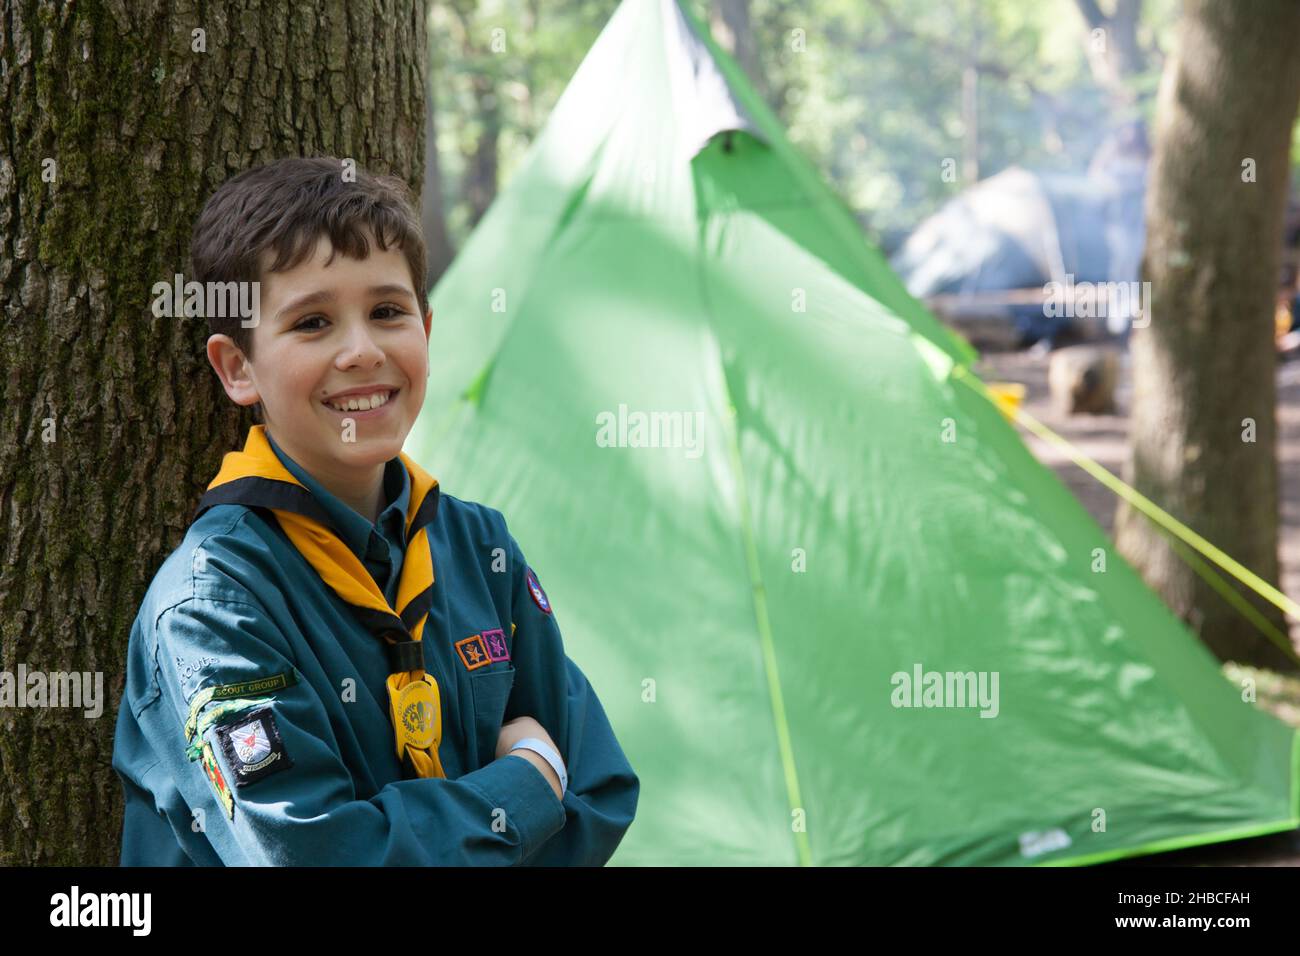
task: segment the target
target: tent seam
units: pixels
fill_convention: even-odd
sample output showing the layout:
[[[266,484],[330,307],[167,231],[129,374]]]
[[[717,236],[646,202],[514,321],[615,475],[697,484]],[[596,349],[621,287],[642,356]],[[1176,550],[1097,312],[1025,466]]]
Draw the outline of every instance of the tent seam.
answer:
[[[738,494],[738,507],[747,572],[750,579],[752,603],[759,640],[786,787],[788,804],[792,813],[803,810],[792,743],[785,710],[766,599],[766,590],[762,580],[754,537],[742,458],[740,452],[736,412],[723,363],[702,265],[702,256],[696,255],[696,275],[702,313],[709,326],[714,341],[725,407],[725,428],[732,471]],[[794,829],[795,849],[800,866],[813,865],[806,829]],[[705,220],[697,212],[697,241],[702,249]]]

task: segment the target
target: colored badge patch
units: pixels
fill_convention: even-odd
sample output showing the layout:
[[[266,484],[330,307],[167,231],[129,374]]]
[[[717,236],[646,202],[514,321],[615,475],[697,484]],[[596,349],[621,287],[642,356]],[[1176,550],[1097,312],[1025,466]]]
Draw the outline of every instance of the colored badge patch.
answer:
[[[455,647],[462,661],[468,670],[473,670],[490,664],[492,660],[481,635],[476,634],[455,643]]]
[[[197,692],[191,702],[185,729],[187,739],[192,739],[196,734],[200,712],[211,702],[242,698],[270,696],[277,691],[297,684],[297,673],[292,671],[275,675],[232,684],[209,686]]]
[[[275,772],[292,767],[293,763],[286,751],[271,708],[265,707],[247,714],[246,719],[216,727],[216,736],[232,769],[237,787],[255,782]]]
[[[489,657],[493,661],[502,661],[510,659],[509,649],[503,632],[500,628],[482,632],[481,637],[486,645]]]
[[[202,751],[202,763],[207,776],[219,801],[226,811],[229,818],[233,820],[233,797],[227,785],[210,743],[205,742]]]
[[[265,701],[258,699],[235,699],[220,702],[204,711],[192,731],[188,729],[189,743],[186,752],[191,761],[198,760],[207,730],[214,725],[227,724],[244,717],[249,712],[257,708],[266,706]]]
[[[534,602],[543,612],[548,614],[552,613],[551,605],[536,575],[531,568],[528,568],[526,575],[526,581],[529,592]]]

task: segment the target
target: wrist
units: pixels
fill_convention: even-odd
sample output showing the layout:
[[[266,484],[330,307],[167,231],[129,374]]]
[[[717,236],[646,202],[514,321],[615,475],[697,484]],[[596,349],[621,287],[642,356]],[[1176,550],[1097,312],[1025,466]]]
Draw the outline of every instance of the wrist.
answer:
[[[559,781],[560,787],[560,800],[567,790],[567,774],[563,759],[549,740],[534,736],[518,739],[510,748],[511,752],[522,749],[528,749],[541,756],[551,767]]]
[[[562,791],[561,782],[554,769],[546,759],[539,754],[527,748],[520,748],[511,751],[504,755],[508,757],[512,756],[522,758],[534,766],[543,776],[556,795],[557,799],[562,799]]]

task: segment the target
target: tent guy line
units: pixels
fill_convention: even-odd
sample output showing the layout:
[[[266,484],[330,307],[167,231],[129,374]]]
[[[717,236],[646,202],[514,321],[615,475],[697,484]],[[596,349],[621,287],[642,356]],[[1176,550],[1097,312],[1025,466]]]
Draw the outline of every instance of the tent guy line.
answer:
[[[1123,499],[1141,511],[1161,528],[1173,534],[1284,612],[1300,621],[1300,605],[1276,588],[1178,520],[1077,448],[1065,438],[1034,418],[1022,409],[1000,400],[976,376],[961,365],[954,365],[951,376],[982,396],[1040,437],[1064,449],[1074,462]],[[1295,657],[1294,650],[1286,646],[1282,648]]]

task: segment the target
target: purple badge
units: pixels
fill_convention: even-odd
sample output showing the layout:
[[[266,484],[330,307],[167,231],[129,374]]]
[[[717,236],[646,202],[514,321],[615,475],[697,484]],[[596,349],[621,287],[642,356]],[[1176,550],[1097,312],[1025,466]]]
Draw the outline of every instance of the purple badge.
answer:
[[[489,658],[493,661],[509,660],[510,656],[507,642],[501,629],[482,631],[481,636],[487,647]]]

